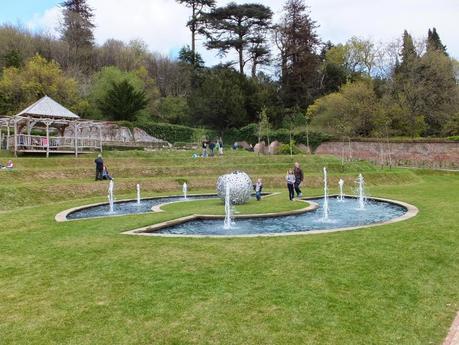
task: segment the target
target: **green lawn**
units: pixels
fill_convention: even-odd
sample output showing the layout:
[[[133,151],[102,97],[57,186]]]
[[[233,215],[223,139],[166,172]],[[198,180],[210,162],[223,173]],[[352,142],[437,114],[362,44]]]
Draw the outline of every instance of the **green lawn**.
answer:
[[[265,238],[205,239],[144,237],[121,235],[123,231],[143,226],[188,212],[179,203],[167,206],[164,213],[56,223],[54,215],[67,208],[106,200],[106,183],[92,181],[93,157],[20,158],[16,160],[17,171],[0,173],[0,246],[0,344],[312,344],[441,344],[459,307],[459,174],[403,169],[383,170],[364,162],[355,162],[342,168],[339,161],[330,157],[259,157],[243,153],[231,153],[220,159],[192,160],[189,152],[165,153],[114,152],[107,154],[107,163],[115,176],[117,198],[134,197],[135,183],[141,182],[144,196],[179,193],[182,180],[189,181],[191,192],[212,191],[218,174],[237,169],[248,171],[253,178],[263,177],[269,190],[278,190],[284,193],[241,208],[243,212],[300,207],[301,203],[289,203],[283,187],[283,175],[296,159],[305,167],[307,196],[320,194],[321,166],[328,166],[332,185],[342,176],[346,179],[348,193],[357,173],[363,171],[371,195],[399,199],[416,205],[420,210],[419,215],[407,221],[373,228],[330,234]],[[223,207],[214,200],[188,204],[197,209],[203,208],[219,214]]]

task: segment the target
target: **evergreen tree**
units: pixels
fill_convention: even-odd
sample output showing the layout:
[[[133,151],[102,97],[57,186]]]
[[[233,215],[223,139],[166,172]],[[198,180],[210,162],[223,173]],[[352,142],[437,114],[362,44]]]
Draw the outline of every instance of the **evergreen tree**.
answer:
[[[401,57],[401,61],[395,73],[407,73],[413,69],[414,64],[418,57],[414,44],[412,37],[405,29],[403,36],[403,41],[402,50],[400,55]]]
[[[226,55],[229,50],[234,49],[238,53],[239,71],[243,75],[245,65],[250,60],[254,66],[251,74],[256,74],[256,66],[265,62],[269,52],[266,33],[271,24],[272,12],[270,8],[259,4],[241,4],[231,3],[226,6],[214,9],[207,16],[207,27],[204,31],[209,40],[206,44],[208,49],[217,49],[221,55]]]
[[[197,56],[196,47],[196,36],[199,30],[204,22],[203,20],[204,16],[206,10],[215,6],[215,0],[175,0],[178,2],[192,9],[192,14],[190,19],[187,24],[191,32],[191,64],[194,65],[198,62],[199,57]]]
[[[196,68],[203,68],[204,66],[204,61],[199,53],[193,53],[192,48],[191,50],[189,46],[186,46],[181,48],[179,52],[178,61],[184,64],[192,65]]]
[[[60,4],[63,9],[64,19],[61,29],[61,39],[68,43],[70,51],[70,61],[76,65],[89,67],[89,59],[92,49],[94,46],[94,37],[93,30],[95,26],[93,23],[93,18],[94,16],[92,8],[87,4],[87,0],[67,0]]]
[[[427,45],[427,51],[439,51],[443,53],[447,56],[448,56],[447,52],[446,51],[446,46],[442,44],[442,42],[436,30],[436,28],[431,29],[428,30]]]
[[[113,83],[111,88],[107,93],[104,99],[101,100],[98,105],[101,111],[107,116],[115,120],[119,121],[123,120],[132,121],[136,119],[136,115],[142,110],[146,108],[148,104],[148,100],[145,91],[138,91],[130,84],[128,80],[124,80],[118,83]]]
[[[319,72],[320,58],[316,52],[320,43],[316,31],[317,25],[309,15],[307,7],[303,0],[288,0],[284,7],[284,14],[280,22],[275,29],[275,37],[276,43],[280,51],[281,73],[281,82],[282,84],[281,95],[284,105],[289,108],[294,107],[306,108],[311,103],[318,93],[319,87]]]

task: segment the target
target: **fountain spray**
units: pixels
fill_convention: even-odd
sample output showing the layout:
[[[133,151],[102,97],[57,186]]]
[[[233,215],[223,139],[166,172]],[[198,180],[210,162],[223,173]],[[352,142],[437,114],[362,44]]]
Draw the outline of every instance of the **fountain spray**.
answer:
[[[225,210],[224,229],[226,230],[231,229],[233,222],[233,218],[232,211],[233,213],[230,197],[230,187],[229,183],[226,183],[225,190],[226,188],[225,199]]]
[[[322,219],[324,220],[328,220],[329,218],[329,214],[328,195],[328,187],[327,174],[327,170],[325,166],[323,169],[323,173],[324,179],[323,177],[324,187],[324,194],[323,211],[323,215]]]
[[[141,203],[141,197],[140,188],[140,184],[138,184],[136,185],[137,197],[137,205],[140,205]]]
[[[364,178],[362,174],[359,174],[357,182],[358,184],[358,199],[359,205],[358,209],[360,210],[364,210],[365,208],[365,200],[364,185],[365,183]]]
[[[344,195],[343,190],[344,184],[344,180],[340,178],[338,184],[339,184],[339,188],[340,192],[338,199],[339,202],[343,202],[344,200]]]
[[[112,213],[114,212],[114,194],[113,192],[114,188],[114,184],[113,180],[110,180],[109,184],[108,193],[109,208],[109,212]]]
[[[184,200],[185,199],[187,199],[187,195],[188,187],[186,182],[184,182],[183,185],[182,189],[183,193]]]

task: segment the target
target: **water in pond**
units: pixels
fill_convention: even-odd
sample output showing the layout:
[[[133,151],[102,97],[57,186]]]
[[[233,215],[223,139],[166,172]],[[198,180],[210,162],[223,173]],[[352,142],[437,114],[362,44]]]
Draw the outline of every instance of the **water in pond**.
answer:
[[[113,203],[113,212],[110,212],[110,206],[106,204],[90,207],[75,211],[67,215],[67,219],[79,219],[120,215],[138,214],[143,213],[150,212],[152,207],[158,205],[170,202],[179,201],[189,201],[203,199],[216,198],[216,195],[201,195],[199,196],[188,196],[186,200],[182,197],[175,196],[151,199],[141,199],[140,202],[133,200]]]
[[[310,200],[319,204],[320,208],[314,211],[296,215],[277,217],[245,219],[237,219],[234,226],[229,229],[225,229],[222,220],[202,220],[190,221],[182,224],[169,227],[156,231],[151,234],[190,235],[234,235],[267,234],[295,232],[305,232],[313,230],[323,230],[364,225],[378,223],[402,216],[407,211],[405,207],[387,202],[372,200],[368,200],[363,210],[359,208],[360,206],[358,199],[350,198],[344,198],[343,202],[333,198],[328,198],[329,216],[327,220],[323,219],[323,208],[324,198]]]

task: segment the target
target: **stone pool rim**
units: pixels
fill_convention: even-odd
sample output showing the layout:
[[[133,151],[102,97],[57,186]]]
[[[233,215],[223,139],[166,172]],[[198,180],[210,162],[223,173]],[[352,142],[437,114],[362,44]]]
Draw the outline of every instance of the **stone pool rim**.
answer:
[[[101,216],[96,216],[90,217],[69,219],[68,216],[73,213],[100,206],[109,205],[109,202],[101,202],[74,207],[60,212],[54,218],[56,222],[62,222],[77,221],[97,219],[101,219],[113,217],[117,217],[139,215],[151,214],[153,212],[164,212],[160,207],[173,203],[183,202],[187,201],[182,199],[163,203],[153,206],[150,211],[134,213],[130,214],[109,214]],[[183,198],[183,194],[178,194],[176,195],[167,195],[150,197],[142,198],[141,201],[162,199],[163,198]],[[217,194],[213,193],[202,193],[198,194],[188,194],[187,197],[209,197],[209,199],[218,198]],[[138,200],[135,197],[130,199],[121,199],[114,202],[115,205],[121,203],[130,202],[134,202]],[[272,193],[268,192],[261,193],[264,197],[268,197],[280,193],[276,192]]]
[[[189,234],[161,234],[155,232],[165,228],[186,223],[187,222],[197,220],[207,220],[224,219],[225,215],[214,215],[196,214],[175,219],[122,232],[121,234],[138,236],[155,237],[182,238],[240,238],[263,237],[276,237],[287,236],[306,235],[323,234],[361,229],[390,224],[400,222],[414,217],[419,213],[419,209],[415,206],[402,201],[392,199],[376,197],[367,197],[366,200],[371,200],[393,204],[399,206],[403,207],[407,210],[403,215],[390,219],[386,221],[358,226],[318,230],[270,233],[247,234],[229,235],[211,235]],[[313,211],[319,208],[319,205],[311,200],[321,198],[324,196],[315,196],[294,200],[296,201],[309,203],[308,207],[301,209],[276,213],[254,214],[235,215],[235,219],[252,218],[265,218],[286,216],[299,214]],[[346,195],[345,193],[344,197],[354,199],[358,198],[354,195]],[[330,198],[337,198],[338,194],[329,195]]]
[[[151,211],[129,214],[115,214],[83,218],[69,219],[68,220],[67,216],[75,212],[81,211],[95,207],[107,205],[108,206],[108,202],[104,201],[106,202],[101,202],[74,207],[60,212],[55,216],[55,221],[58,222],[77,221],[95,219],[99,219],[112,217],[129,216],[135,215],[150,214]],[[183,195],[164,195],[162,196],[158,196],[142,198],[141,201],[150,200],[155,200],[165,198],[183,198]],[[200,194],[188,194],[188,197],[207,196],[212,197],[217,195],[214,193],[202,193]],[[114,204],[137,201],[136,197],[135,198],[127,199],[115,200]],[[163,203],[159,206],[164,205]]]

